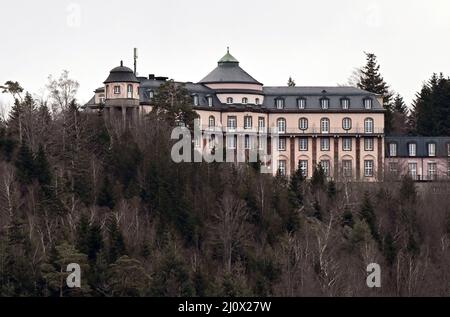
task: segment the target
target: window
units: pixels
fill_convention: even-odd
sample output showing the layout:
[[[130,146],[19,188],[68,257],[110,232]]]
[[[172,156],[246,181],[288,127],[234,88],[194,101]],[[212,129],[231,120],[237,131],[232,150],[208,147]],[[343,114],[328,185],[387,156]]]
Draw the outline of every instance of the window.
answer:
[[[286,160],[279,160],[278,163],[278,171],[280,175],[285,176],[286,174],[286,168],[287,164]]]
[[[260,132],[264,132],[265,128],[265,118],[261,117],[259,117],[258,122],[258,127]]]
[[[236,149],[236,144],[237,144],[236,140],[236,136],[234,135],[227,135],[227,148],[230,149]]]
[[[286,133],[286,120],[283,118],[279,119],[278,119],[277,123],[278,133]]]
[[[320,162],[322,168],[326,177],[329,177],[330,175],[330,161],[328,160],[324,160]]]
[[[397,155],[397,144],[395,143],[390,143],[389,146],[389,156],[392,157],[396,157]]]
[[[417,170],[417,163],[409,163],[408,166],[408,171],[409,175],[413,180],[417,180],[418,179]]]
[[[114,86],[114,94],[120,94],[121,92],[121,87],[119,86]]]
[[[366,118],[364,125],[364,129],[365,133],[370,134],[374,133],[374,123],[373,119],[369,118],[367,120]]]
[[[373,102],[372,99],[364,99],[364,105],[365,109],[369,110],[372,109]]]
[[[374,149],[374,139],[372,138],[364,138],[364,143],[365,151],[373,151]]]
[[[149,99],[153,99],[154,97],[154,91],[152,90],[147,90],[147,94]]]
[[[352,139],[350,137],[346,137],[342,139],[343,141],[343,151],[352,151]]]
[[[396,162],[390,162],[389,165],[389,173],[393,176],[398,176],[398,163]]]
[[[306,99],[304,98],[299,98],[298,100],[297,98],[297,103],[298,109],[302,110],[306,108]]]
[[[343,176],[347,178],[352,177],[352,161],[350,160],[343,160]]]
[[[210,129],[211,128],[215,127],[215,118],[214,116],[210,116],[208,121],[208,125]]]
[[[450,156],[450,143],[448,143],[447,146],[447,155]]]
[[[321,151],[330,151],[330,139],[328,138],[321,138]]]
[[[286,151],[286,138],[279,138],[278,141],[278,150],[281,151]]]
[[[417,147],[416,143],[409,143],[408,146],[408,152],[410,157],[415,157],[417,153]]]
[[[251,137],[249,135],[245,135],[245,139],[244,146],[245,144],[245,149],[251,149],[252,147]]]
[[[237,118],[235,116],[232,116],[228,117],[228,130],[233,131],[236,129],[237,125]]]
[[[321,133],[330,133],[330,120],[325,118],[321,120]]]
[[[201,144],[202,139],[201,137],[197,137],[195,138],[194,147],[198,149],[202,147]]]
[[[428,163],[428,174],[429,180],[436,180],[437,176],[437,163],[431,162],[432,163]]]
[[[252,129],[253,123],[252,118],[251,116],[247,116],[245,117],[244,118],[244,129]]]
[[[436,155],[436,144],[434,143],[429,143],[428,146],[428,156],[433,157],[437,156]]]
[[[347,130],[351,130],[352,126],[352,120],[349,118],[344,118],[343,121],[343,129],[349,131]]]
[[[233,98],[229,97],[228,99],[227,97],[227,104],[233,104]]]
[[[302,160],[299,162],[299,166],[302,176],[306,178],[307,176],[308,178],[308,161],[306,160]]]
[[[99,100],[101,104],[104,104],[105,102],[105,96],[104,95],[100,95]]]
[[[208,105],[209,107],[213,107],[213,97],[210,96],[206,99],[208,99]]]
[[[300,118],[299,121],[299,129],[304,131],[308,129],[308,119],[306,118]]]
[[[128,84],[127,87],[127,98],[131,99],[132,97],[133,99],[133,86],[130,84]]]
[[[299,141],[299,150],[302,151],[308,151],[308,138],[300,138]]]
[[[198,106],[199,104],[199,96],[198,95],[194,95],[193,97],[194,101],[194,106]]]
[[[324,98],[320,100],[321,108],[325,110],[328,109],[329,109],[329,99],[325,98]]]
[[[277,109],[284,109],[285,103],[284,99],[276,99],[276,105]]]
[[[242,104],[248,104],[248,98],[245,98],[245,96],[242,100]]]
[[[348,110],[350,106],[350,99],[346,98],[342,99],[341,100],[341,106],[343,110]]]
[[[264,151],[266,148],[266,143],[267,139],[263,137],[259,137],[258,141],[259,149],[260,151]]]
[[[374,173],[373,175],[374,161],[372,160],[365,160],[364,163],[364,173],[365,177],[373,177]]]
[[[258,98],[255,99],[255,104],[258,105],[260,104],[260,99]]]

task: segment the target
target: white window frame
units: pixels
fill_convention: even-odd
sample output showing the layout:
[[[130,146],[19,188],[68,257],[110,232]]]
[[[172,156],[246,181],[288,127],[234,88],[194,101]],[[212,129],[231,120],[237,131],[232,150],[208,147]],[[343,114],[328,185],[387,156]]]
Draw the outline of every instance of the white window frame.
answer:
[[[208,105],[209,107],[213,107],[213,97],[210,96],[206,99],[208,99]]]
[[[280,109],[284,109],[285,105],[285,100],[281,98],[277,98],[279,99],[276,99],[276,105],[277,109],[282,110]]]
[[[352,122],[351,118],[346,117],[346,118],[343,119],[343,124],[342,122],[343,129],[347,131],[352,129]]]
[[[263,117],[259,117],[258,120],[258,128],[260,132],[264,132],[265,130],[265,118]]]
[[[364,122],[364,132],[367,134],[373,134],[374,132],[374,120],[371,118],[366,118]]]
[[[243,99],[242,97],[242,104],[246,105],[247,103],[248,105],[248,98],[244,97]]]
[[[330,138],[321,138],[320,143],[321,147],[321,151],[325,151],[326,152],[330,151],[331,146],[330,145]]]
[[[326,177],[330,177],[331,173],[331,164],[330,160],[322,160],[320,163]]]
[[[300,160],[299,165],[300,170],[303,177],[308,177],[308,170],[309,164],[308,160]]]
[[[199,97],[198,95],[194,95],[193,98],[194,107],[195,106],[199,106]]]
[[[252,148],[252,143],[251,136],[249,135],[245,135],[244,140],[244,146],[246,150],[248,150]]]
[[[391,142],[393,143],[389,143],[389,156],[392,157],[397,157],[398,155],[398,147],[397,143]]]
[[[330,132],[330,120],[327,118],[322,118],[321,121],[321,133],[324,134],[329,134]]]
[[[286,176],[287,170],[287,161],[285,160],[279,160],[278,163],[278,170],[281,175]]]
[[[235,116],[229,116],[227,119],[227,125],[228,131],[236,131],[237,125],[237,117]]]
[[[412,157],[416,157],[417,155],[417,144],[415,143],[409,143],[408,146],[408,156]]]
[[[309,145],[309,141],[307,137],[302,137],[300,138],[299,139],[299,151],[306,152],[304,151],[308,151]]]
[[[344,99],[341,99],[341,105],[343,110],[348,110],[350,107],[350,99],[346,98],[342,98]]]
[[[435,162],[429,162],[428,165],[428,174],[429,180],[436,180],[437,176],[437,163]]]
[[[283,137],[279,137],[281,138],[278,138],[278,151],[282,151],[282,152],[286,151],[287,147],[287,139]]]
[[[352,160],[343,160],[342,162],[342,166],[343,176],[347,178],[349,178],[353,176],[353,164]]]
[[[418,175],[417,172],[417,165],[418,167],[417,163],[413,162],[415,163],[408,163],[408,174],[415,180],[417,180]]]
[[[306,109],[306,99],[304,98],[301,98],[297,99],[297,105],[299,110],[302,110]]]
[[[428,156],[431,157],[436,157],[436,143],[428,143]]]
[[[327,98],[322,98],[321,100],[320,98],[321,109],[326,110],[328,110],[330,106],[330,100]]]
[[[303,131],[308,130],[309,124],[309,123],[308,119],[303,117],[299,119],[299,129]]]
[[[370,152],[374,151],[374,138],[365,137],[364,140],[364,150],[368,152]]]
[[[215,118],[214,116],[210,116],[208,120],[208,127],[210,128],[214,128],[215,126]]]
[[[256,98],[255,100],[255,104],[258,105],[260,104],[260,98]]]
[[[373,177],[374,175],[374,161],[372,160],[365,160],[364,163],[364,173],[365,177]]]
[[[253,120],[252,116],[245,116],[244,119],[244,129],[252,129],[253,125]]]
[[[367,110],[371,110],[373,107],[373,100],[371,98],[368,98],[364,99],[364,108]]]
[[[344,137],[342,141],[343,143],[343,151],[348,152],[348,151],[352,151],[352,145],[353,141],[352,138],[348,137]]]
[[[113,88],[113,93],[116,95],[121,94],[121,86],[119,85],[115,85]]]
[[[232,97],[228,97],[227,100],[227,104],[233,104],[234,100]]]
[[[237,142],[236,135],[227,135],[226,138],[227,145],[227,149],[234,150],[237,148]]]
[[[285,126],[287,126],[286,119],[282,118],[279,118],[277,121],[277,125],[278,133],[283,134],[287,133],[286,132],[287,127]]]

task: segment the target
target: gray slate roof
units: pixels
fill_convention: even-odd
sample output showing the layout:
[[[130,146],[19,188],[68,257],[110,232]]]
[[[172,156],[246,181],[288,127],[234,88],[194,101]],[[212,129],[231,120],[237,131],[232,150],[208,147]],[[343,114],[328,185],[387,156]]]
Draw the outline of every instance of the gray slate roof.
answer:
[[[344,111],[365,110],[364,104],[364,100],[368,98],[372,99],[372,111],[384,111],[383,105],[376,99],[377,95],[354,87],[341,87],[337,86],[335,87],[320,86],[316,87],[264,87],[263,91],[265,95],[264,106],[270,109],[276,109],[276,99],[285,99],[285,106],[284,110],[298,110],[297,100],[301,98],[306,99],[306,106],[305,110],[309,110],[314,111],[321,110],[321,99],[325,98],[329,99],[329,110],[339,110]],[[350,100],[350,105],[349,110],[342,110],[341,100],[345,98]]]
[[[110,74],[104,83],[107,84],[109,83],[124,82],[139,83],[139,81],[136,77],[134,73],[130,68],[123,66],[123,64],[121,61],[121,66],[115,68],[110,71]]]
[[[450,144],[450,137],[433,137],[411,136],[387,136],[385,144],[386,144],[386,156],[389,157],[390,155],[390,151],[389,147],[390,143],[397,143],[397,157],[409,157],[409,147],[408,149],[410,143],[416,143],[417,145],[416,151],[417,157],[428,157],[428,143],[436,143],[436,157],[448,157],[447,144]]]

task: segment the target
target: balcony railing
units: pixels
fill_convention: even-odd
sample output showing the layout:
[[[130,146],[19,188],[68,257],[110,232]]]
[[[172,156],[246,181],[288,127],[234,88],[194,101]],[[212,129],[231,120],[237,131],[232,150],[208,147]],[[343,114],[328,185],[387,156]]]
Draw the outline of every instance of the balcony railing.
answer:
[[[337,128],[331,128],[326,132],[321,130],[320,128],[312,127],[305,130],[301,130],[298,128],[287,128],[282,131],[278,130],[277,127],[266,128],[256,127],[249,128],[239,127],[231,128],[233,127],[212,127],[205,125],[201,127],[203,131],[216,132],[243,133],[275,133],[293,135],[380,135],[385,133],[384,128],[375,128],[369,132],[362,128],[353,128],[349,130],[345,130],[341,127]]]

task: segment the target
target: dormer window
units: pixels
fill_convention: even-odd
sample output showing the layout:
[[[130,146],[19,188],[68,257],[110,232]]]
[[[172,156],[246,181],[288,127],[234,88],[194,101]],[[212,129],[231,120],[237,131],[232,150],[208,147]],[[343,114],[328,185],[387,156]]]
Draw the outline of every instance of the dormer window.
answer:
[[[428,146],[428,156],[431,157],[435,157],[436,155],[436,144],[434,143],[429,143]]]
[[[121,92],[121,87],[119,86],[114,86],[114,94],[120,94]]]
[[[198,95],[194,95],[193,97],[194,101],[194,106],[198,106],[199,104],[199,96]]]
[[[373,106],[373,102],[372,99],[368,98],[366,99],[364,99],[364,105],[365,109],[370,110],[371,110]]]
[[[154,97],[154,91],[152,90],[147,90],[147,94],[149,99],[153,99]]]
[[[284,109],[285,105],[285,100],[283,99],[276,99],[276,105],[277,109]]]
[[[329,99],[325,98],[324,98],[320,100],[321,108],[325,110],[329,109]]]
[[[258,98],[255,99],[255,104],[258,105],[260,105],[260,99]]]
[[[297,103],[298,109],[302,110],[306,108],[306,99],[304,98],[299,98],[298,100],[297,98]]]
[[[213,98],[210,96],[208,96],[207,100],[208,98],[208,105],[209,107],[213,107]]]
[[[229,97],[228,99],[227,97],[227,104],[233,104],[233,98]]]
[[[416,157],[417,153],[417,144],[415,143],[409,143],[408,146],[408,152],[410,157]]]
[[[389,156],[392,157],[397,157],[398,153],[397,152],[397,143],[390,143],[389,146]]]
[[[341,106],[343,110],[348,110],[350,107],[350,99],[346,98],[342,98],[344,99],[341,99]]]
[[[245,98],[245,96],[242,100],[242,104],[246,105],[247,103],[248,105],[248,98]]]

